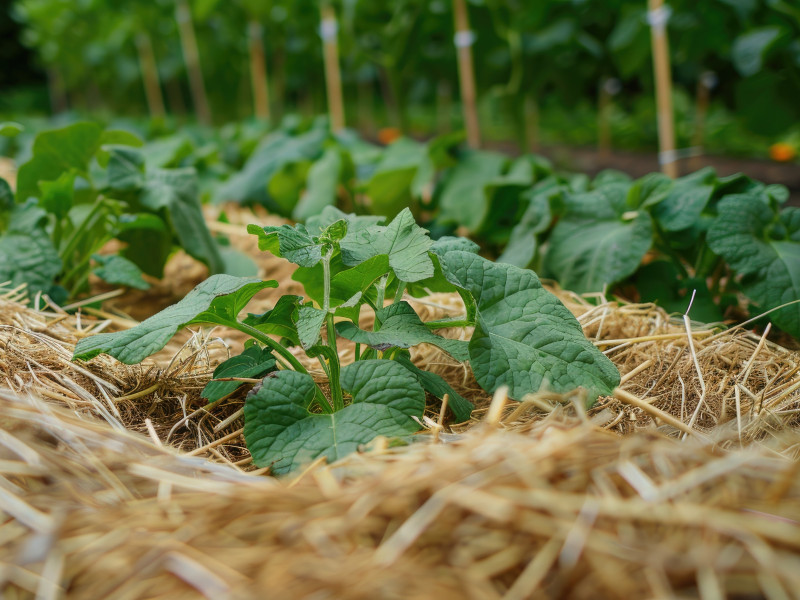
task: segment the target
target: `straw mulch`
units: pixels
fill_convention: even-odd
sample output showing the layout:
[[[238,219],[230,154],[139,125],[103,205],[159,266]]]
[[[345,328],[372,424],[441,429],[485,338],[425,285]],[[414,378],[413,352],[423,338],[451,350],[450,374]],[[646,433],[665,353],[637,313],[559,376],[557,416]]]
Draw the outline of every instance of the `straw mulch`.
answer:
[[[189,332],[145,365],[125,366],[107,357],[76,365],[70,359],[75,341],[94,332],[130,326],[135,322],[124,308],[128,295],[115,298],[100,311],[71,315],[39,298],[24,306],[22,290],[0,290],[0,509],[0,588],[6,598],[395,598],[725,598],[800,598],[800,355],[745,329],[719,330],[666,315],[661,309],[595,298],[595,302],[555,289],[589,336],[618,366],[624,378],[619,390],[587,411],[580,393],[562,396],[543,391],[519,403],[481,391],[468,369],[431,347],[415,350],[414,361],[440,374],[478,407],[471,423],[437,425],[439,404],[431,402],[419,443],[395,449],[383,439],[336,465],[312,464],[307,471],[281,481],[257,476],[241,437],[244,390],[210,408],[199,397],[216,363],[241,346],[242,336],[219,330]],[[455,294],[410,300],[424,320],[459,315],[464,308]],[[276,259],[258,258],[262,276],[281,279],[280,293],[289,293],[291,269]],[[268,292],[253,305],[263,311],[277,299]],[[174,278],[172,293],[179,295],[192,278]],[[232,243],[247,250],[247,243],[230,229]],[[447,333],[467,340],[471,332],[463,328]],[[342,345],[344,362],[352,350]]]
[[[587,424],[574,426],[558,410],[523,434],[499,430],[503,423],[487,423],[448,443],[425,442],[389,452],[381,442],[371,452],[282,481],[256,477],[157,447],[148,441],[36,401],[4,393],[0,395],[3,523],[0,578],[5,598],[280,598],[659,598],[682,597],[796,598],[800,587],[800,466],[757,446],[728,453],[695,441],[679,442],[654,432],[620,437]],[[785,445],[799,441],[787,433]]]

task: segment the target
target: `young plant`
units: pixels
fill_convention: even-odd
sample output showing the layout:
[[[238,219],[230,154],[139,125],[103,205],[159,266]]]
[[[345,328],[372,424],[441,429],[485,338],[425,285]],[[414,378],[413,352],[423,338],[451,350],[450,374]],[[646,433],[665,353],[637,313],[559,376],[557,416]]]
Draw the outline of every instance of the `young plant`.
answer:
[[[9,280],[16,284],[27,283],[30,294],[42,291],[59,300],[74,296],[86,290],[93,260],[98,266],[95,273],[113,283],[145,288],[142,272],[160,278],[167,259],[175,247],[181,247],[190,255],[207,265],[212,273],[224,272],[228,267],[227,261],[207,229],[200,205],[196,174],[193,169],[171,169],[147,168],[141,140],[128,132],[107,130],[94,123],[87,122],[40,133],[33,142],[32,157],[19,168],[15,201],[6,182],[0,184],[0,280]],[[97,252],[114,237],[126,244],[118,256],[98,259]]]
[[[588,402],[612,393],[620,378],[615,366],[585,338],[578,322],[556,298],[543,288],[535,273],[509,265],[496,264],[475,254],[478,246],[462,238],[444,238],[434,242],[406,208],[385,227],[377,217],[359,217],[328,207],[305,225],[271,227],[249,226],[247,230],[259,236],[259,247],[298,265],[294,278],[304,284],[306,299],[291,295],[282,296],[271,311],[238,319],[245,306],[257,292],[278,282],[217,275],[209,278],[178,303],[125,332],[99,334],[79,341],[73,358],[86,360],[105,352],[126,363],[136,363],[162,348],[179,329],[191,325],[223,325],[245,332],[254,339],[243,354],[219,365],[214,377],[227,380],[212,382],[203,394],[214,401],[232,393],[239,383],[227,381],[230,377],[265,377],[246,397],[244,437],[256,463],[280,475],[322,455],[333,461],[379,436],[405,436],[416,431],[425,407],[425,392],[440,398],[448,393],[452,412],[459,422],[469,418],[472,406],[439,376],[413,365],[407,348],[421,344],[433,344],[460,361],[468,361],[479,384],[489,393],[508,385],[510,397],[520,398],[543,387],[559,392],[585,387]],[[464,317],[424,323],[404,298],[404,293],[423,294],[431,290],[458,291],[467,308]],[[303,348],[309,357],[318,359],[328,379],[329,397],[288,348],[271,337],[276,336]],[[436,330],[468,326],[475,328],[470,342],[438,336]],[[342,338],[355,343],[355,362],[341,366],[337,347]],[[362,328],[362,309],[374,313],[373,326]]]

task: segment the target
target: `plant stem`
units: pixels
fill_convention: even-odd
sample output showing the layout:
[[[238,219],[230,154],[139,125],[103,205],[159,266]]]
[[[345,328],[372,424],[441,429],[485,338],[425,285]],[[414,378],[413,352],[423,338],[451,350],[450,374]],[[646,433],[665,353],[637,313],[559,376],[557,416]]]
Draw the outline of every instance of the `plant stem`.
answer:
[[[398,287],[394,299],[394,304],[402,300],[403,294],[406,288],[406,282],[402,281],[398,281]]]
[[[235,320],[233,321],[225,321],[225,325],[243,332],[269,347],[287,362],[296,371],[307,374],[308,372],[295,356],[288,351],[285,347],[271,338],[266,334],[247,324]]]

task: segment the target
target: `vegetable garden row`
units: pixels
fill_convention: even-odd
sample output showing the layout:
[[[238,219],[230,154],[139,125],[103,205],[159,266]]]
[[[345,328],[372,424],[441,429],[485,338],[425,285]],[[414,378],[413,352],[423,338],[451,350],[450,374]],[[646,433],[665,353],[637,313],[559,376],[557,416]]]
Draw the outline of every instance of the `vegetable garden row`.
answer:
[[[712,0],[699,15],[695,3],[676,0],[663,10],[649,10],[645,0],[514,2],[486,0],[453,3],[412,0],[381,4],[350,0],[332,3],[322,13],[317,2],[235,2],[222,5],[214,0],[109,3],[102,0],[68,3],[52,0],[20,0],[14,4],[14,16],[24,27],[24,41],[35,50],[49,78],[52,101],[57,112],[68,107],[111,110],[116,114],[143,114],[146,105],[154,118],[193,110],[201,121],[238,119],[253,114],[276,121],[290,110],[322,111],[326,105],[323,73],[340,64],[348,114],[369,130],[377,122],[428,134],[451,125],[460,78],[474,79],[472,91],[460,95],[468,104],[473,94],[484,108],[483,125],[491,137],[519,136],[531,148],[541,139],[598,144],[607,151],[611,140],[626,147],[655,146],[656,134],[650,27],[665,22],[677,94],[679,148],[710,143],[716,151],[765,154],[768,144],[781,141],[797,147],[797,105],[790,100],[798,94],[798,8],[785,0]],[[475,73],[455,72],[460,51],[471,48]],[[331,58],[323,45],[335,38],[339,55]],[[577,114],[582,126],[574,127]]]
[[[580,386],[590,406],[598,396],[611,396],[619,382],[618,370],[583,334],[579,323],[528,267],[578,293],[619,294],[706,322],[761,317],[791,336],[800,336],[800,208],[782,206],[789,195],[784,187],[759,183],[743,175],[721,178],[708,168],[676,180],[656,173],[634,181],[620,172],[606,171],[594,178],[555,172],[546,160],[531,154],[512,159],[501,154],[464,148],[462,135],[448,134],[424,144],[403,138],[383,149],[349,134],[332,135],[324,122],[288,123],[255,144],[244,128],[197,144],[181,136],[145,142],[131,133],[86,122],[37,134],[16,176],[16,192],[3,180],[3,234],[0,238],[0,278],[63,306],[87,295],[91,273],[112,284],[146,289],[145,276],[161,278],[167,261],[178,247],[207,266],[211,277],[176,304],[131,329],[87,337],[78,343],[74,357],[86,360],[105,352],[126,363],[137,363],[163,348],[181,327],[202,325],[223,326],[250,336],[243,353],[220,364],[202,396],[213,403],[233,395],[244,381],[264,379],[245,404],[245,438],[256,463],[282,474],[322,455],[335,459],[380,435],[395,436],[414,432],[425,408],[425,393],[447,399],[456,421],[468,420],[473,406],[441,377],[410,362],[408,348],[433,343],[457,361],[468,361],[476,382],[489,394],[505,388],[515,400],[544,389],[563,394]],[[293,218],[297,225],[247,227],[259,240],[260,249],[298,265],[291,278],[303,285],[305,295],[283,294],[269,312],[240,316],[253,295],[280,282],[255,279],[255,263],[209,231],[200,198],[266,207],[275,214]],[[467,310],[462,318],[423,322],[406,299],[436,292],[458,292]],[[327,396],[290,347],[318,359],[326,379]],[[355,343],[354,363],[342,366],[336,344]],[[451,327],[472,329],[469,342],[441,335]],[[6,135],[21,135],[20,127],[10,122],[2,127]],[[108,253],[111,240],[121,241],[121,251]],[[373,314],[372,324],[361,323],[366,313]]]

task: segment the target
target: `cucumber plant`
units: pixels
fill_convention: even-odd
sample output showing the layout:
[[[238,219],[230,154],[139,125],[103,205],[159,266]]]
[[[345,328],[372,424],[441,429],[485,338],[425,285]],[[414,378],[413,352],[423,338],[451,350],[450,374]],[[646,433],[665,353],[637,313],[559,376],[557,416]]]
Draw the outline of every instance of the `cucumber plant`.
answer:
[[[230,377],[264,377],[246,396],[244,437],[256,463],[280,475],[322,455],[333,461],[378,436],[405,436],[416,431],[425,407],[426,392],[441,399],[447,393],[455,420],[468,420],[473,406],[440,377],[413,364],[408,349],[419,344],[433,344],[457,360],[468,361],[478,383],[489,393],[507,385],[512,399],[544,388],[564,393],[583,386],[588,402],[612,393],[620,378],[617,369],[583,334],[580,324],[555,296],[545,290],[534,272],[478,256],[476,244],[463,238],[447,237],[434,241],[406,208],[385,226],[381,218],[351,215],[329,206],[303,225],[271,227],[249,226],[247,230],[259,237],[259,247],[298,265],[293,278],[304,284],[305,296],[283,295],[269,312],[239,317],[252,297],[262,289],[278,286],[278,282],[221,275],[212,276],[175,304],[129,330],[86,337],[78,342],[73,358],[87,360],[103,352],[132,365],[161,349],[179,329],[192,325],[223,325],[250,335],[244,353],[218,366],[213,380],[203,394],[214,401],[231,393],[241,384]],[[466,307],[463,317],[423,322],[407,301],[404,294],[423,295],[435,291],[458,291]],[[319,362],[328,380],[328,396],[286,344],[298,346]],[[475,328],[470,341],[445,338],[436,331],[465,325]],[[355,361],[342,366],[337,346],[345,340],[355,343]],[[375,314],[372,327],[362,328],[362,310]]]

